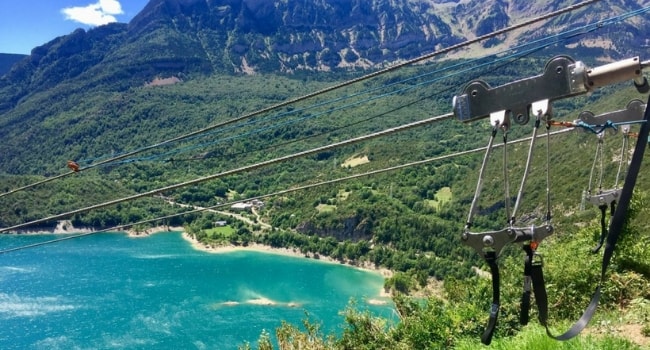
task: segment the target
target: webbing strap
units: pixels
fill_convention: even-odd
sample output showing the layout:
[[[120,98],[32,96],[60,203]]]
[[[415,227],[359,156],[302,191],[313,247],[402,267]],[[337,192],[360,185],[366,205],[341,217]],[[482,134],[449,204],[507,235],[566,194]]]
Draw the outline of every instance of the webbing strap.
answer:
[[[538,306],[538,319],[541,324],[546,324],[546,320],[548,319],[548,304],[547,293],[545,288],[545,284],[543,275],[542,264],[538,263],[539,264],[531,264],[531,277],[533,285],[535,298],[536,302]]]
[[[527,325],[529,321],[529,316],[531,304],[530,303],[531,296],[532,274],[532,270],[533,252],[530,244],[526,244],[522,246],[526,254],[524,262],[524,285],[520,305],[520,325]]]
[[[598,245],[592,249],[592,253],[596,253],[600,250],[603,245],[608,232],[606,221],[606,212],[608,208],[606,204],[601,204],[599,208],[601,212],[601,221],[600,219],[601,227],[601,232]],[[612,201],[610,204],[610,216],[614,215],[616,208],[616,201]]]
[[[639,135],[618,204],[610,223],[602,261],[600,281],[593,295],[590,303],[578,321],[568,330],[564,333],[558,336],[554,336],[548,328],[547,319],[548,304],[546,298],[546,291],[543,282],[543,277],[540,270],[541,281],[537,283],[533,280],[535,295],[539,311],[539,322],[546,327],[547,334],[554,339],[563,341],[568,340],[578,335],[587,325],[593,316],[598,305],[601,294],[601,289],[605,279],[606,272],[612,257],[618,238],[622,231],[625,222],[625,218],[633,193],[637,178],[642,162],[650,129],[650,107],[650,97],[649,97]],[[541,296],[538,298],[538,291]]]
[[[607,205],[603,204],[599,206],[601,213],[600,223],[601,225],[601,231],[598,245],[591,250],[594,254],[598,252],[601,248],[604,243],[605,238],[607,235],[607,228],[606,219]]]
[[[497,324],[500,307],[500,281],[499,270],[497,262],[497,257],[495,252],[487,252],[485,258],[490,268],[492,278],[493,298],[488,323],[484,332],[481,338],[482,343],[486,345],[490,345]]]

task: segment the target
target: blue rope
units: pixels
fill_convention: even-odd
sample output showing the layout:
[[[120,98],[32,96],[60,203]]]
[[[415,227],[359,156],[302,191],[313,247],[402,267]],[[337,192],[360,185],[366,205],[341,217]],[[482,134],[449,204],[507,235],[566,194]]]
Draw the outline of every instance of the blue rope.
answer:
[[[616,131],[618,130],[618,127],[622,125],[639,124],[647,122],[643,120],[632,121],[618,122],[615,123],[608,120],[603,124],[589,124],[585,122],[580,120],[575,123],[575,126],[591,132],[595,134],[600,134],[608,129],[612,129]]]

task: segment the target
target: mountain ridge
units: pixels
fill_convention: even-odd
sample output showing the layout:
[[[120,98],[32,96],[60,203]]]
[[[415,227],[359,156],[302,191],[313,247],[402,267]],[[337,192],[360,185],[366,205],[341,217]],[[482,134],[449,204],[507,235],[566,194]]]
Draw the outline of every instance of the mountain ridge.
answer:
[[[151,0],[130,23],[114,23],[88,30],[78,29],[69,35],[61,36],[33,49],[30,55],[18,61],[0,80],[0,135],[10,147],[4,149],[7,155],[15,154],[11,147],[22,147],[19,135],[43,132],[45,120],[70,119],[66,114],[94,94],[116,94],[162,82],[170,83],[185,82],[201,76],[271,74],[280,74],[298,78],[320,73],[320,77],[334,77],[338,74],[357,74],[422,55],[433,51],[565,6],[562,1],[549,1],[517,3],[513,0],[466,1],[416,0],[320,0],[316,1],[194,0]],[[546,24],[523,29],[456,52],[443,58],[469,58],[500,50],[525,39],[531,40],[541,38],[549,31],[556,33],[573,25],[589,23],[615,12],[638,10],[647,0],[612,0],[606,5],[600,3],[554,19]],[[589,39],[570,43],[549,51],[585,53],[584,57],[606,60],[635,52],[647,36],[638,17],[627,22],[592,34]],[[605,6],[611,7],[610,12],[601,11]]]
[[[412,0],[322,0],[313,2],[236,0],[152,0],[127,25],[116,23],[88,30],[85,37],[77,31],[35,48],[31,54],[37,59],[44,55],[62,56],[86,51],[109,38],[117,36],[101,57],[108,63],[122,62],[150,67],[161,74],[173,67],[188,72],[260,73],[278,71],[290,73],[298,70],[317,71],[376,68],[392,62],[411,58],[479,36],[507,26],[561,8],[562,2],[555,1],[530,2],[519,4],[512,0],[466,1]],[[525,38],[534,39],[553,34],[567,27],[605,18],[614,11],[636,10],[649,2],[642,0],[615,0],[606,5],[597,4],[551,20],[547,25],[537,25],[483,43],[482,51],[499,49],[510,43],[521,43]],[[610,41],[602,43],[597,35],[590,45],[619,55],[628,53],[627,48],[641,43],[645,29],[635,27],[633,22],[622,25],[625,33],[616,46]],[[72,38],[77,45],[76,52],[57,47],[56,42],[70,42]],[[475,50],[460,50],[455,56],[476,57]]]

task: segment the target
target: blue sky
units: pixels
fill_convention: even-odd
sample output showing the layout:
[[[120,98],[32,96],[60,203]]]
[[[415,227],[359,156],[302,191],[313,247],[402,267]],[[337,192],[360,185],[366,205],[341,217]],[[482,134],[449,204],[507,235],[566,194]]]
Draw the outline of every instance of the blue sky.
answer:
[[[10,53],[29,54],[32,48],[46,43],[59,36],[69,34],[78,28],[89,29],[106,23],[115,22],[127,23],[144,8],[148,0],[3,0],[0,15],[0,53]]]

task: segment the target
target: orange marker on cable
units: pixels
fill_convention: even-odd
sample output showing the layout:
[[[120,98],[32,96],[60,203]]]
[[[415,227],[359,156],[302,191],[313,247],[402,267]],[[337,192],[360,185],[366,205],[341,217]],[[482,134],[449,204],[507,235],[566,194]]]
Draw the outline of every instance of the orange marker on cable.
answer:
[[[71,160],[67,161],[67,167],[71,169],[72,171],[77,172],[80,170],[80,166],[75,162]]]

